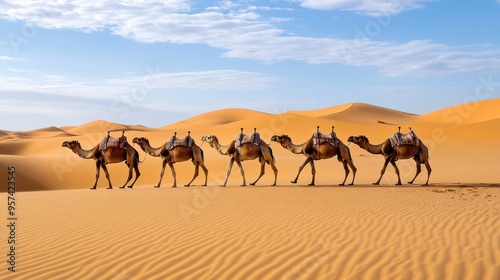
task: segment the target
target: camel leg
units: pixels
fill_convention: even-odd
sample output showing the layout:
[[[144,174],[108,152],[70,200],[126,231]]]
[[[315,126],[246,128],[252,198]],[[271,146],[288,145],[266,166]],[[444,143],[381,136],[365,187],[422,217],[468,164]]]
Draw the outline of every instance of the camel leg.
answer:
[[[112,189],[112,185],[110,180],[110,176],[106,166],[102,161],[101,166],[101,168],[104,170],[106,178],[107,178],[109,185],[107,189]]]
[[[204,164],[205,163],[201,162],[199,163],[201,167],[204,172],[205,176],[205,183],[201,186],[207,186],[208,174],[208,170]]]
[[[172,173],[173,179],[174,180],[172,188],[176,188],[177,187],[176,180],[176,172],[174,166],[175,165],[171,162],[168,162],[168,164],[170,168]]]
[[[96,179],[93,187],[89,188],[92,189],[96,189],[98,181],[100,174],[101,163],[98,159],[96,162],[96,176],[95,174]]]
[[[424,186],[428,186],[429,185],[428,181],[429,182],[430,175],[432,171],[432,169],[429,163],[428,157],[425,161],[425,164],[428,174],[427,180],[425,184],[424,185]]]
[[[345,171],[345,176],[344,181],[340,184],[338,185],[340,186],[344,186],[345,184],[345,182],[350,172],[350,171],[346,162],[344,161],[342,161],[343,166]]]
[[[245,177],[244,170],[240,161],[236,161],[237,164],[240,170],[241,176],[242,174],[243,182],[241,186],[246,186],[246,181]]]
[[[129,188],[133,188],[134,185],[137,180],[140,176],[141,175],[138,167],[138,166],[137,162],[133,167],[134,171],[135,169],[135,175],[136,173],[135,179],[130,186],[127,187]]]
[[[312,180],[310,184],[308,185],[310,186],[314,186],[315,184],[315,175],[316,173],[314,161],[311,157],[309,162],[311,166],[312,178]]]
[[[261,164],[261,171],[259,177],[252,183],[249,184],[251,185],[255,185],[258,181],[265,173],[265,159],[261,157],[260,159],[259,157],[259,161]]]
[[[274,163],[275,162],[270,161],[270,163],[269,163],[274,173],[275,177],[274,184],[273,182],[272,186],[276,186],[277,180],[278,170]]]
[[[390,160],[391,165],[393,166],[398,177],[398,183],[395,185],[401,185],[400,173],[395,161],[396,160]]]
[[[373,185],[379,185],[380,182],[386,170],[388,164],[391,159],[388,157],[384,159],[386,160],[385,161],[383,167],[381,171],[381,174],[377,182],[373,183]]]
[[[312,160],[311,158],[307,157],[303,164],[299,167],[298,173],[295,179],[292,181],[290,182],[294,184],[297,183],[298,179],[300,175],[300,174],[305,166]],[[314,178],[313,181],[314,183]]]
[[[131,180],[133,176],[132,174],[133,168],[132,163],[129,167],[129,175],[127,180],[123,186],[119,188],[125,188],[125,187],[130,180]],[[129,186],[130,189],[133,186]]]
[[[416,173],[414,177],[411,181],[407,182],[410,184],[413,184],[414,181],[420,173],[421,171],[421,165],[420,158],[416,157],[414,159],[416,163]]]
[[[161,169],[159,181],[157,185],[153,187],[157,188],[160,188],[163,176],[164,176],[164,173],[167,162],[167,160],[163,160],[162,163],[162,169]]]
[[[189,187],[191,184],[199,174],[199,163],[197,162],[193,162],[193,163],[195,166],[195,171],[194,175],[192,179],[189,183],[185,185],[185,187]]]
[[[357,169],[354,165],[352,161],[348,161],[347,164],[350,166],[353,173],[353,177],[352,182],[348,185],[354,185],[355,178],[357,170]]]
[[[231,157],[228,168],[226,175],[225,181],[224,182],[222,186],[222,187],[226,187],[227,182],[231,172],[231,170],[235,160],[233,159],[235,158]]]

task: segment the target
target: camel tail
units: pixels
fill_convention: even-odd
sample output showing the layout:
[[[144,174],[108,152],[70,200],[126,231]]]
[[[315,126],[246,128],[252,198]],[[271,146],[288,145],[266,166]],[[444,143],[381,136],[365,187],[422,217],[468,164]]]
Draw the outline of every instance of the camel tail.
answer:
[[[133,161],[134,161],[134,165],[139,165],[137,164],[142,163],[139,158],[139,153],[135,153]]]
[[[274,158],[273,152],[271,147],[269,147],[269,152],[271,156],[273,163],[276,163],[275,156]]]
[[[339,148],[339,151],[337,155],[338,161],[340,162],[345,161],[347,161],[343,159],[342,154]],[[353,161],[350,150],[348,146],[345,146],[347,150],[348,158],[349,156],[349,161]]]

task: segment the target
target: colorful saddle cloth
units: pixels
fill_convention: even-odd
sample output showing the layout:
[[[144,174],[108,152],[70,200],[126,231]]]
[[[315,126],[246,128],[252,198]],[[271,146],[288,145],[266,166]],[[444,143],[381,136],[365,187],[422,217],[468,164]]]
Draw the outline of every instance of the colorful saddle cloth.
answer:
[[[122,136],[117,138],[106,136],[99,144],[99,150],[101,151],[105,150],[109,148],[118,148],[125,149],[127,146],[128,145],[127,138],[126,136]]]
[[[257,145],[259,145],[261,140],[260,135],[260,134],[256,132],[250,135],[240,134],[236,140],[236,147],[241,147],[241,145],[247,143],[251,143]]]
[[[175,136],[173,136],[170,140],[166,142],[166,148],[170,150],[178,146],[185,146],[191,148],[194,143],[194,141],[192,137],[191,136],[187,136],[184,138],[178,138]]]
[[[392,147],[396,147],[404,145],[418,146],[420,145],[420,141],[416,135],[413,131],[408,132],[410,133],[405,134],[399,133],[400,132],[394,134],[394,135],[389,138],[391,143]]]
[[[314,146],[315,145],[319,145],[320,144],[326,143],[330,144],[334,146],[338,146],[339,145],[339,141],[337,137],[335,132],[333,132],[330,134],[323,134],[319,132],[315,132],[312,137]]]

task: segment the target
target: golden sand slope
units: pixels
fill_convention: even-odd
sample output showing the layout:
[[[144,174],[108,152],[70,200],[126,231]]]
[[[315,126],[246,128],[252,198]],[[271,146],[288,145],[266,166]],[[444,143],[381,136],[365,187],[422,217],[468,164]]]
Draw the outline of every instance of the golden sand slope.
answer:
[[[1,279],[500,279],[500,188],[496,186],[446,187],[298,187],[284,186],[280,187],[231,187],[227,188],[209,187],[120,190],[78,190],[18,193],[18,265],[16,274],[7,274],[4,264],[0,273]],[[2,193],[0,200],[5,202],[6,196]]]
[[[222,184],[230,157],[220,155],[206,144],[200,143],[201,136],[215,134],[222,144],[228,144],[237,137],[242,127],[246,133],[252,133],[255,127],[267,143],[273,134],[288,134],[297,145],[307,141],[316,130],[316,126],[320,126],[322,132],[329,133],[333,125],[338,136],[345,144],[350,135],[366,135],[373,144],[381,143],[395,132],[400,125],[404,133],[411,127],[429,148],[432,168],[431,183],[500,183],[497,140],[499,136],[500,118],[496,109],[500,107],[500,98],[447,108],[425,115],[419,116],[366,104],[354,103],[312,111],[298,111],[279,114],[268,114],[242,109],[228,109],[211,112],[156,129],[97,121],[74,127],[48,128],[24,132],[0,131],[0,168],[4,169],[9,165],[16,165],[19,170],[20,190],[34,190],[87,188],[93,185],[95,178],[95,161],[80,158],[61,146],[63,141],[78,140],[84,149],[91,149],[111,130],[113,136],[119,136],[124,129],[130,142],[135,137],[147,137],[153,147],[159,147],[176,132],[183,138],[189,131],[204,151],[206,164],[209,170],[209,185]],[[356,183],[368,184],[377,180],[383,163],[382,156],[370,154],[355,145],[350,145],[351,154],[358,169]],[[274,142],[272,146],[279,171],[278,184],[289,184],[304,160],[304,156],[292,154]],[[317,184],[335,185],[343,181],[344,175],[343,167],[336,159],[317,161]],[[137,182],[137,187],[150,187],[156,184],[159,178],[161,160],[146,155],[137,148],[143,161],[140,165],[142,175]],[[108,165],[113,185],[117,187],[123,185],[127,176],[127,167],[123,164]],[[189,161],[175,164],[180,185],[189,182],[195,168]],[[415,172],[415,163],[411,160],[398,161],[403,182],[411,180]],[[259,165],[257,161],[243,163],[248,181],[252,180],[259,174]],[[396,182],[394,170],[389,166],[381,184],[392,185]],[[228,184],[237,185],[241,183],[241,176],[235,166]],[[299,180],[301,186],[311,181],[310,167],[306,167]],[[269,166],[267,172],[259,184],[268,185],[273,181]],[[163,181],[165,187],[172,184],[172,174],[167,170]],[[426,174],[425,169],[415,183],[419,184],[425,182]],[[107,186],[103,175],[98,187]],[[204,179],[200,177],[194,182],[199,185]]]
[[[500,279],[500,182],[498,141],[500,122],[500,98],[449,108],[419,116],[366,104],[353,103],[312,111],[296,111],[273,115],[242,109],[230,109],[211,112],[156,129],[97,121],[74,127],[53,127],[23,132],[0,131],[0,185],[6,185],[8,166],[15,166],[17,177],[17,273],[9,273],[5,261],[0,271],[1,279]],[[310,167],[305,168],[296,186],[289,185],[305,157],[292,154],[275,143],[271,145],[279,170],[277,187],[267,187],[274,181],[270,167],[256,187],[238,187],[242,180],[238,170],[234,167],[227,188],[216,187],[224,180],[229,159],[200,141],[202,135],[216,134],[223,145],[237,138],[241,127],[249,134],[256,127],[266,142],[275,134],[288,134],[295,143],[306,142],[317,127],[327,134],[333,125],[338,136],[346,145],[348,136],[364,134],[374,143],[381,143],[401,127],[404,132],[411,126],[429,149],[433,171],[429,187],[395,186],[396,177],[390,166],[379,188],[369,185],[379,177],[384,158],[366,152],[355,145],[349,146],[355,164],[358,169],[355,187],[336,187],[344,178],[343,166],[335,159],[316,161],[316,187],[304,187],[312,180]],[[167,169],[161,189],[153,188],[159,177],[161,160],[140,152],[142,174],[133,190],[104,190],[107,185],[103,174],[96,191],[87,190],[95,181],[95,161],[82,159],[61,146],[63,141],[78,140],[85,149],[92,149],[109,131],[118,137],[124,129],[130,142],[135,137],[147,137],[155,148],[160,146],[176,132],[183,138],[189,131],[204,151],[205,163],[209,170],[208,187],[198,187],[203,181],[202,175],[194,181],[195,187],[171,189],[172,175]],[[124,163],[107,165],[115,188],[123,185],[128,172]],[[179,187],[191,179],[195,168],[191,162],[175,163]],[[415,172],[414,160],[398,161],[403,183],[410,180]],[[243,162],[248,183],[256,178],[259,171],[258,161]],[[425,183],[425,169],[415,183]],[[7,205],[7,193],[0,193],[0,200]],[[6,255],[6,241],[0,248]],[[2,236],[8,235],[3,226]],[[5,221],[7,212],[0,216]]]

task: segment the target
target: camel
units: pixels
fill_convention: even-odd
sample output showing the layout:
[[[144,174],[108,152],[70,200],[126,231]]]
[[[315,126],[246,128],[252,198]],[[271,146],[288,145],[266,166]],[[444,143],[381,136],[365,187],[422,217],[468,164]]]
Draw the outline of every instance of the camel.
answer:
[[[241,186],[246,186],[246,181],[243,168],[241,162],[247,160],[253,160],[258,158],[261,165],[261,171],[259,177],[252,183],[249,184],[254,186],[265,173],[265,163],[269,164],[273,170],[274,174],[274,182],[271,186],[276,186],[278,170],[275,165],[275,159],[273,155],[271,147],[263,141],[260,141],[259,146],[252,143],[245,143],[240,146],[242,147],[236,147],[236,140],[233,140],[229,145],[225,146],[219,144],[218,138],[214,134],[209,136],[203,136],[201,141],[208,142],[210,146],[218,151],[222,155],[230,155],[230,161],[225,180],[222,187],[226,186],[234,161],[239,166],[240,172],[243,178],[243,182]]]
[[[303,164],[299,168],[297,176],[291,183],[296,184],[303,169],[307,164],[311,164],[312,180],[309,186],[315,186],[315,175],[316,173],[314,161],[316,160],[327,159],[337,156],[338,160],[343,164],[345,172],[345,177],[343,182],[338,185],[342,186],[345,185],[346,180],[350,172],[348,167],[349,165],[353,172],[353,177],[352,182],[348,185],[353,185],[355,178],[357,169],[354,165],[352,159],[349,148],[339,140],[339,145],[335,146],[328,143],[324,143],[317,145],[313,145],[313,139],[311,138],[301,145],[297,145],[293,144],[291,138],[287,135],[273,135],[271,140],[279,143],[284,148],[295,154],[302,154],[307,157]]]
[[[132,170],[135,169],[136,178],[128,188],[133,188],[133,186],[141,174],[140,174],[138,166],[139,160],[138,152],[131,146],[127,145],[125,149],[112,147],[102,151],[99,150],[99,145],[96,145],[93,149],[87,150],[83,149],[78,141],[74,140],[75,141],[66,141],[62,143],[62,147],[66,147],[82,158],[87,159],[94,159],[96,162],[96,178],[94,186],[89,189],[96,189],[97,184],[100,174],[100,167],[104,170],[107,179],[109,183],[109,187],[106,189],[112,189],[109,173],[105,164],[119,163],[125,161],[125,163],[129,168],[129,175],[127,180],[124,185],[119,188],[124,188],[131,179],[132,177]]]
[[[408,159],[413,158],[416,163],[416,173],[413,179],[407,183],[412,184],[421,171],[421,163],[425,164],[428,174],[427,180],[424,186],[428,186],[430,175],[432,170],[429,163],[428,149],[420,140],[418,146],[408,145],[403,145],[394,147],[392,146],[389,138],[382,143],[377,145],[372,145],[366,136],[362,135],[358,136],[349,136],[348,141],[356,144],[361,148],[372,154],[380,154],[384,156],[385,160],[379,179],[372,185],[379,185],[380,182],[385,172],[387,166],[389,162],[392,164],[398,177],[398,181],[396,185],[401,185],[400,173],[396,163],[397,160],[402,159]]]
[[[155,188],[160,188],[161,183],[164,173],[166,164],[168,164],[171,170],[174,180],[172,188],[177,188],[176,173],[173,163],[191,160],[195,166],[195,172],[192,180],[184,186],[188,188],[199,174],[199,167],[201,166],[205,174],[205,183],[201,186],[207,186],[208,171],[204,164],[204,154],[202,149],[193,142],[192,147],[178,145],[171,149],[167,149],[167,142],[160,147],[156,148],[152,148],[149,143],[149,140],[143,137],[139,138],[135,137],[132,142],[138,144],[144,152],[152,156],[162,158],[162,167],[159,181]]]

